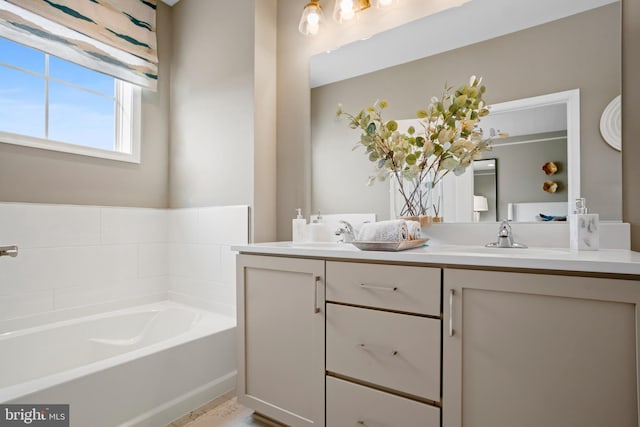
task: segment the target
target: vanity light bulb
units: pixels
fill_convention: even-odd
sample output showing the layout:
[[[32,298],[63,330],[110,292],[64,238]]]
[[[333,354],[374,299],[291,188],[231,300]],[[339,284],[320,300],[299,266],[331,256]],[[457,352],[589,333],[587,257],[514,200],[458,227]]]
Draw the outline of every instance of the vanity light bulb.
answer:
[[[319,26],[316,22],[316,24],[309,23],[307,30],[309,35],[315,35],[317,34],[319,30]]]
[[[335,0],[334,10],[333,14],[334,20],[341,24],[344,21],[352,19],[355,15],[354,4],[354,0]]]
[[[341,0],[340,8],[341,10],[341,18],[344,20],[349,20],[353,18],[355,14],[353,8],[353,0]]]
[[[310,27],[314,27],[317,29],[319,25],[320,18],[318,14],[314,12],[312,13],[310,13],[307,17],[307,23]]]
[[[299,31],[304,35],[314,35],[318,33],[320,21],[321,21],[322,9],[317,1],[312,1],[305,6],[299,25]]]

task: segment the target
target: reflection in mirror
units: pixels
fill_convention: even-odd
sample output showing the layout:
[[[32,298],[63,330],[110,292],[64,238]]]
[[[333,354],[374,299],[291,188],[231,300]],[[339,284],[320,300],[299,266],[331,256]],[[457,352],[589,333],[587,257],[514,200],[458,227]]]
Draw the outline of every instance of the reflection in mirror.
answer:
[[[577,121],[568,116],[567,129],[525,132],[530,139],[551,139],[549,145],[557,143],[567,134],[566,161],[555,155],[545,155],[535,161],[524,154],[516,155],[532,170],[525,175],[522,164],[499,159],[497,206],[498,220],[513,215],[526,221],[535,221],[538,213],[555,216],[551,203],[562,203],[580,197],[586,197],[591,210],[600,214],[601,220],[621,220],[621,155],[602,141],[599,130],[600,115],[609,101],[620,93],[620,3],[616,1],[566,0],[561,6],[583,8],[556,20],[528,27],[518,26],[533,13],[523,14],[520,8],[527,6],[506,1],[503,8],[485,9],[489,11],[501,10],[501,22],[513,23],[513,33],[448,50],[410,62],[318,86],[311,91],[311,208],[325,212],[375,212],[380,220],[391,217],[389,186],[379,183],[366,188],[367,177],[371,174],[372,164],[360,150],[350,151],[359,136],[341,122],[334,120],[336,107],[341,102],[347,110],[355,111],[383,98],[391,105],[385,113],[385,120],[411,119],[417,110],[424,107],[431,97],[440,93],[445,82],[455,84],[468,80],[470,73],[482,76],[487,86],[486,99],[495,106],[548,93],[580,89],[579,110],[575,110]],[[465,174],[467,181],[451,184],[465,188],[465,197],[448,197],[448,189],[444,188],[443,206],[445,222],[473,222],[473,174]],[[540,199],[520,198],[518,194],[507,196],[504,181],[526,183]],[[389,50],[414,49],[421,44],[438,45],[441,38],[414,38],[394,43]],[[504,150],[527,145],[520,140],[514,128],[504,130],[512,135],[505,140]],[[542,170],[542,165],[551,161],[559,163],[557,175],[547,176]],[[455,10],[461,12],[469,7],[483,9],[484,0],[475,0]],[[372,36],[373,51],[386,53],[372,56],[387,58],[386,52]],[[495,151],[484,154],[486,158],[499,157],[498,141],[494,141]],[[544,192],[542,188],[548,180],[557,193]],[[495,108],[481,123],[498,116],[499,110]],[[496,123],[484,132],[498,131],[505,126]],[[331,64],[333,68],[352,69],[341,62]],[[548,10],[559,10],[561,3],[553,3]],[[444,22],[452,13],[439,15]],[[530,204],[546,203],[543,209]],[[573,129],[571,122],[579,124]],[[414,40],[430,40],[424,43]]]
[[[492,150],[483,154],[492,160],[474,162],[474,166],[461,175],[448,174],[443,178],[441,187],[434,192],[433,200],[445,222],[485,222],[509,219],[515,222],[529,222],[567,219],[569,203],[580,195],[580,110],[579,89],[572,90],[490,105],[491,113],[480,121],[479,126],[485,136],[492,137]],[[392,179],[390,184],[391,218],[398,215],[399,198],[392,195],[399,190]],[[405,131],[410,125],[419,129],[420,122],[416,119],[398,121],[399,131]],[[553,162],[557,169],[551,174],[544,173],[543,166]],[[555,192],[543,190],[545,182],[555,183]],[[485,201],[474,196],[486,196],[487,210],[479,209],[477,205]],[[500,173],[496,174],[498,162],[500,166]]]
[[[483,119],[480,124],[484,134],[492,137],[502,133],[509,136],[498,137],[493,140],[491,156],[499,161],[501,166],[501,175],[497,178],[496,207],[497,220],[508,219],[518,222],[542,221],[551,218],[558,220],[565,219],[568,212],[569,202],[580,195],[579,171],[580,167],[579,108],[579,91],[575,90],[504,103],[495,105],[491,114]],[[544,191],[545,183],[549,183],[555,191]],[[544,169],[544,164],[555,164],[554,170]]]
[[[498,192],[497,185],[498,158],[492,158],[491,159],[477,160],[473,161],[473,200],[474,222],[494,222],[498,220],[497,201],[497,196]]]

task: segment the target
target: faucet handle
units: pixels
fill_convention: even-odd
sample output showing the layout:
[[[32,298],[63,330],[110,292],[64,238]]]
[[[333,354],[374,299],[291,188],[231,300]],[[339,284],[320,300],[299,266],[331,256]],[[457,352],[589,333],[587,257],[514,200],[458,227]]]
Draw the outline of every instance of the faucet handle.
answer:
[[[512,229],[511,228],[510,222],[507,218],[501,222],[499,232],[499,237],[510,237]]]
[[[335,235],[342,235],[342,242],[349,243],[355,240],[355,232],[353,226],[349,222],[344,220],[339,220],[340,227],[335,231]]]

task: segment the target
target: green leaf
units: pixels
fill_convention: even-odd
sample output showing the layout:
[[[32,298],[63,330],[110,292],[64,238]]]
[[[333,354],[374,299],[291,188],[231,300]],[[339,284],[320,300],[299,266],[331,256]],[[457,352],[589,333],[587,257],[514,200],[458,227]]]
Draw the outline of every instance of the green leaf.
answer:
[[[415,138],[416,145],[419,147],[423,147],[425,143],[425,139],[423,137],[419,136]]]
[[[376,126],[375,123],[369,123],[367,127],[366,128],[368,135],[372,135],[375,134],[376,130]]]
[[[441,163],[441,165],[442,169],[449,170],[455,170],[459,165],[458,161],[456,160],[452,157],[449,157],[444,159]]]
[[[377,161],[379,158],[379,156],[377,152],[373,151],[369,154],[369,160],[373,162]]]
[[[418,110],[416,114],[418,118],[426,118],[428,115],[427,111],[425,110]]]
[[[386,128],[390,131],[392,132],[397,130],[398,129],[398,125],[396,121],[392,120],[386,123]]]
[[[415,128],[412,126],[410,126],[407,131],[407,132],[409,135],[413,135],[415,132]]]
[[[406,156],[405,161],[408,165],[413,165],[415,164],[417,159],[415,155],[414,154],[410,154]]]

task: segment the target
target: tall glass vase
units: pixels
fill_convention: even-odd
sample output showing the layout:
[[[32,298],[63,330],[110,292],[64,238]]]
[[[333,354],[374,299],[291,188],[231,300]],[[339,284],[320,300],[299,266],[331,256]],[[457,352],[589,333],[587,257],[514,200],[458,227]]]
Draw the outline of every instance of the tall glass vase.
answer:
[[[400,198],[402,205],[399,209],[399,216],[402,218],[419,221],[422,227],[426,227],[431,225],[434,214],[433,209],[433,189],[432,180],[426,175],[421,177],[417,177],[410,180],[402,178],[402,183],[398,180],[397,190],[400,194]]]

